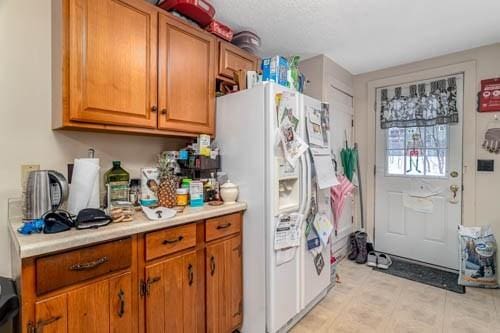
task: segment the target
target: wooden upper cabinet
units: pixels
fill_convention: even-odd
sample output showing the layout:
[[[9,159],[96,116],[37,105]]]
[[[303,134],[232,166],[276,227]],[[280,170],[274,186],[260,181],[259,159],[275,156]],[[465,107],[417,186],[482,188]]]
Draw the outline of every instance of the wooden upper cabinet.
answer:
[[[155,112],[157,104],[157,10],[143,1],[133,0],[71,0],[69,4],[69,42],[68,46],[69,60],[69,117],[71,121],[150,128],[157,128],[157,116]]]
[[[254,71],[258,69],[258,64],[259,60],[258,57],[251,54],[227,42],[221,41],[219,44],[219,59],[218,74],[231,80],[234,78],[234,73],[240,70],[249,71]]]
[[[159,62],[158,97],[159,105],[158,128],[166,130],[199,133],[214,134],[215,110],[215,53],[216,41],[214,37],[166,15],[159,14],[159,41],[158,46]]]

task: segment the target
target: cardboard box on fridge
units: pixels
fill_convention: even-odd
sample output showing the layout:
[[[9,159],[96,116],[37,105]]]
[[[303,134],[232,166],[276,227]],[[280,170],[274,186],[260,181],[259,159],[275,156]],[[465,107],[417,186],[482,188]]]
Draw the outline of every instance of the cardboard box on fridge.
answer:
[[[269,81],[277,83],[284,86],[288,86],[288,60],[281,56],[274,56],[274,57],[262,59],[262,63],[263,81]]]

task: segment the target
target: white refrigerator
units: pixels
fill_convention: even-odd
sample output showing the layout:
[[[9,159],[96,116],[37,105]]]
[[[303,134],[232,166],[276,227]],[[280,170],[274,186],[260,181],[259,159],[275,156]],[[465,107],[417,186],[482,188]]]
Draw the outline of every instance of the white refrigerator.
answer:
[[[304,213],[310,209],[312,187],[311,176],[314,167],[308,151],[301,156],[293,168],[277,154],[277,139],[276,135],[277,123],[275,95],[279,93],[288,92],[287,96],[294,96],[291,100],[299,121],[297,132],[307,143],[305,111],[309,106],[321,109],[321,102],[273,83],[265,83],[254,88],[217,98],[217,133],[216,140],[221,150],[222,170],[227,173],[232,183],[239,184],[239,200],[247,202],[248,208],[244,215],[243,234],[243,283],[244,311],[242,332],[249,333],[286,331],[325,296],[330,283],[330,249],[326,245],[321,252],[326,264],[319,275],[316,270],[313,257],[307,249],[303,230],[300,245],[292,259],[282,264],[277,263],[277,253],[274,249],[274,232],[279,214]]]

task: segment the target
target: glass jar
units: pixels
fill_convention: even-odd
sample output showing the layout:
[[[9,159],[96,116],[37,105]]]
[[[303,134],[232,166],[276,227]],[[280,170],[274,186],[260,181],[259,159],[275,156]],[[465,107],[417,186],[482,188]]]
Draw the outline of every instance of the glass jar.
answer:
[[[176,190],[176,202],[177,206],[187,206],[189,201],[189,189],[185,188],[180,188]]]

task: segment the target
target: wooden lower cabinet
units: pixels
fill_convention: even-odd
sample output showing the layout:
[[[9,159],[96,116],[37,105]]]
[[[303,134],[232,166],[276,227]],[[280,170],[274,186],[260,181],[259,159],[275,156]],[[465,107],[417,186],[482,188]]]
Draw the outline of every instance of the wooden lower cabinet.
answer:
[[[92,283],[74,290],[36,302],[35,307],[35,332],[53,333],[62,333],[66,332],[77,333],[133,332],[132,297],[131,293],[132,287],[131,273],[126,273],[115,277],[98,282]]]
[[[207,294],[207,332],[216,333],[222,333],[231,332],[237,329],[241,326],[242,320],[242,261],[241,235],[237,235],[229,239],[207,244],[206,256],[207,268],[206,276]]]
[[[242,326],[242,217],[240,212],[179,226],[133,235],[129,237],[47,255],[22,259],[22,274],[18,278],[22,301],[18,332],[24,333],[96,333],[231,333]]]
[[[198,279],[197,258],[196,252],[193,250],[185,254],[170,258],[164,260],[154,264],[146,266],[146,332],[150,333],[175,332],[197,332],[197,322],[204,318],[197,318]]]

